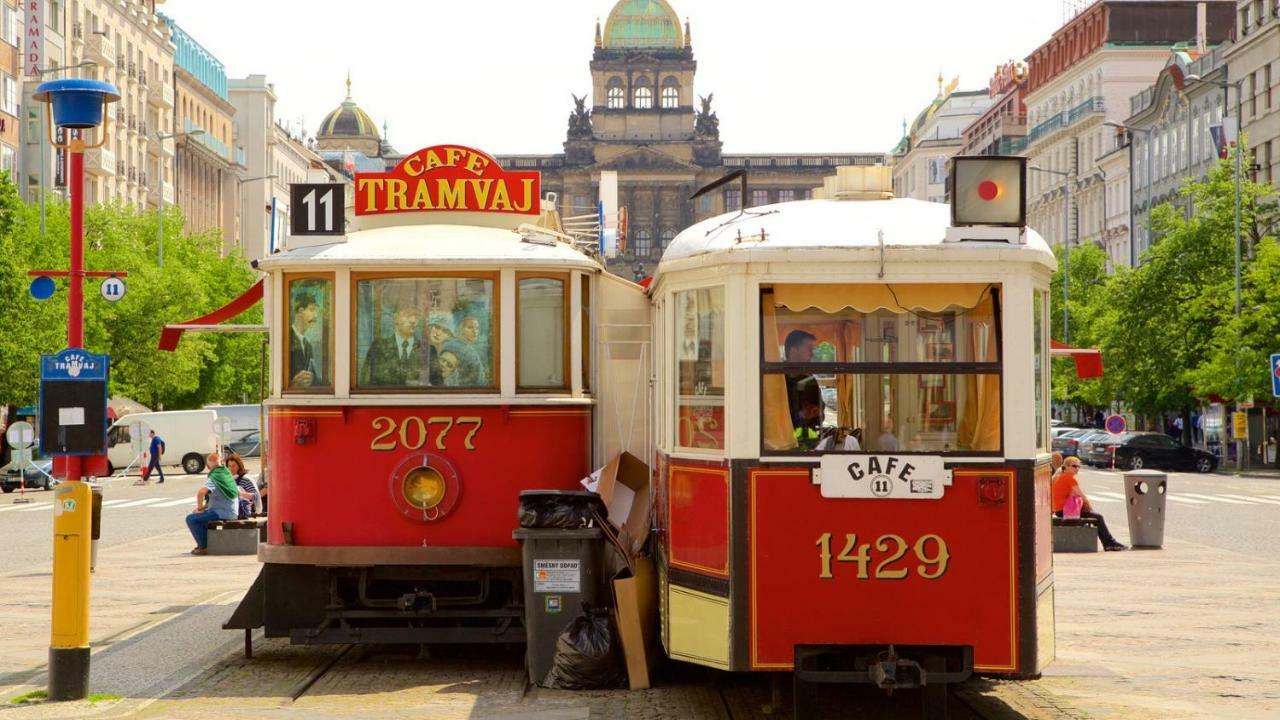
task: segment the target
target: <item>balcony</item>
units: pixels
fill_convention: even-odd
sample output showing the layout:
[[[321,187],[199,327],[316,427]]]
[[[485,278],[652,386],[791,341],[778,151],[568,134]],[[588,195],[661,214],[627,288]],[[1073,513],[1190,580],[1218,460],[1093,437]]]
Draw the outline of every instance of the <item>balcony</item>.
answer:
[[[151,106],[166,109],[172,109],[174,106],[174,90],[171,84],[163,82],[157,82],[150,86],[147,95],[148,102]]]
[[[113,43],[106,36],[95,33],[90,33],[86,40],[84,47],[84,58],[96,63],[101,67],[109,69],[116,66],[116,49]]]
[[[108,177],[113,175],[117,164],[114,153],[104,147],[86,150],[84,163],[86,173],[93,176]]]
[[[1037,125],[1027,134],[1027,143],[1032,144],[1042,137],[1058,130],[1066,128],[1087,117],[1106,110],[1102,96],[1096,96],[1088,99],[1067,111],[1059,113],[1048,120]]]

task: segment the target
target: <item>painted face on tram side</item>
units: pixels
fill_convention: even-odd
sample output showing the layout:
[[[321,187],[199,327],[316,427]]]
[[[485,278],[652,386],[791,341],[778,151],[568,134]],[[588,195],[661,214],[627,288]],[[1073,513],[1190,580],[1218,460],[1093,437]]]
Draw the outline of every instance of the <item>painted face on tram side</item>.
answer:
[[[459,360],[456,354],[452,352],[446,351],[441,354],[438,360],[442,377],[448,378],[455,374],[459,365]]]
[[[477,342],[480,334],[480,324],[478,319],[473,316],[469,316],[464,318],[459,328],[459,336],[467,342],[473,344]]]
[[[412,336],[416,329],[418,322],[418,318],[416,310],[409,308],[402,308],[396,312],[394,319],[394,323],[396,334],[401,337],[407,338]]]
[[[447,340],[452,337],[452,333],[446,328],[440,325],[435,324],[431,324],[428,329],[428,337],[430,344],[438,348]]]

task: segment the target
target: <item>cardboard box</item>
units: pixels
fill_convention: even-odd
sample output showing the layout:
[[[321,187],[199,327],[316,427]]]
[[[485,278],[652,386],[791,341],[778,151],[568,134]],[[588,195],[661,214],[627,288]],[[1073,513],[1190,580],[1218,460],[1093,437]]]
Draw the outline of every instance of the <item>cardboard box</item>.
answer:
[[[649,468],[645,463],[627,452],[623,452],[606,465],[600,472],[598,491],[605,504],[609,521],[618,531],[620,545],[626,555],[629,565],[638,556],[648,538],[650,527],[650,505]]]
[[[612,581],[616,625],[624,657],[631,691],[650,688],[653,670],[658,654],[657,580],[654,561],[652,557],[634,558],[630,569],[622,569]]]

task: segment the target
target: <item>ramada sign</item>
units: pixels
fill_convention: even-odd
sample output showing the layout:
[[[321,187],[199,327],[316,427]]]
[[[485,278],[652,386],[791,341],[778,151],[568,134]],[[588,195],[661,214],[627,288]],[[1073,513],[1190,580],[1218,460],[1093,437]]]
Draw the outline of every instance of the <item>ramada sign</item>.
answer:
[[[357,215],[366,215],[408,212],[448,211],[538,215],[540,211],[540,174],[532,171],[506,171],[490,156],[478,150],[456,145],[441,145],[422,149],[404,158],[393,170],[383,173],[357,173],[355,179],[355,209]]]

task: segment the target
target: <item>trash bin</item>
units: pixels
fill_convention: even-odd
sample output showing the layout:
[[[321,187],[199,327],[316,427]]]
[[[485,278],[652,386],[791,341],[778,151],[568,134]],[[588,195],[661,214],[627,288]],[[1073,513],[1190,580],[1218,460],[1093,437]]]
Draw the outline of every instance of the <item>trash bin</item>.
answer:
[[[1137,470],[1124,473],[1126,503],[1131,546],[1135,547],[1162,548],[1163,542],[1167,486],[1167,477],[1165,473],[1153,470]]]
[[[91,487],[92,496],[91,521],[91,556],[90,571],[94,572],[96,568],[96,560],[101,530],[101,521],[103,497],[103,487],[94,483]]]
[[[581,609],[583,600],[597,606],[606,591],[602,565],[603,536],[600,528],[562,529],[519,528],[513,532],[513,537],[522,543],[526,637],[527,641],[526,664],[531,682],[541,684],[552,667],[559,635]]]

